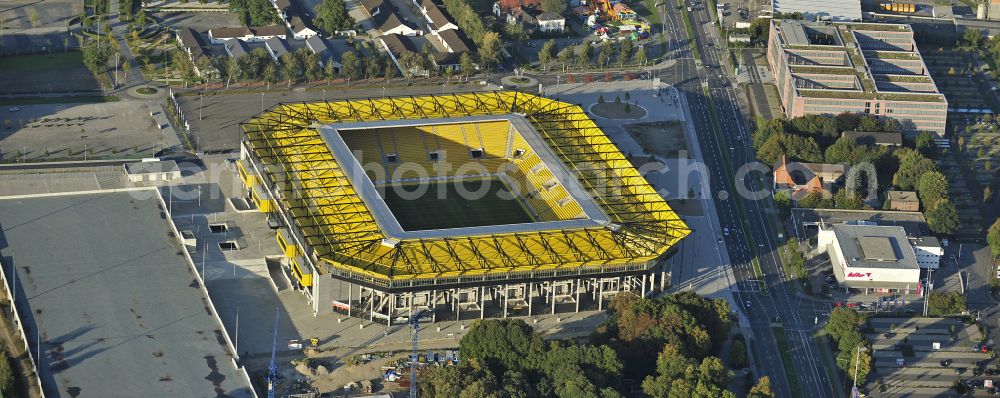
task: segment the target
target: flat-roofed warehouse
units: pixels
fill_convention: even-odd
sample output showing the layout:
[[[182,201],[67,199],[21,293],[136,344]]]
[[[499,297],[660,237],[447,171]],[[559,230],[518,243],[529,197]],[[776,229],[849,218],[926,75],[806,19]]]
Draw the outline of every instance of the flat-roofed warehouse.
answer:
[[[0,252],[8,290],[14,284],[16,293],[15,306],[24,324],[31,353],[41,352],[39,371],[45,396],[142,397],[255,397],[245,372],[235,367],[223,330],[201,288],[155,189],[75,194],[10,197],[0,198]]]
[[[613,295],[626,289],[643,295],[667,281],[663,261],[690,230],[579,106],[518,92],[495,92],[280,105],[243,124],[244,135],[238,169],[249,196],[281,226],[275,234],[286,255],[289,273],[297,280],[318,314],[340,312],[373,320],[396,321],[422,310],[450,319],[459,318],[466,312],[504,316],[556,311],[557,303],[579,310],[582,299],[599,308]],[[517,201],[485,209],[483,201],[430,202],[399,200],[392,191],[407,184],[492,186]],[[411,168],[434,171],[428,175],[405,174]],[[452,208],[469,209],[447,213]]]

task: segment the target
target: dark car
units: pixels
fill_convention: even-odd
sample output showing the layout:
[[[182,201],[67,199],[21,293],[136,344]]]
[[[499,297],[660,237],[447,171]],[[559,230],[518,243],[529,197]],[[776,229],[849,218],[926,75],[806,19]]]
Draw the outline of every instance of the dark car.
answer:
[[[949,367],[952,363],[952,359],[946,359],[939,362],[942,367]]]

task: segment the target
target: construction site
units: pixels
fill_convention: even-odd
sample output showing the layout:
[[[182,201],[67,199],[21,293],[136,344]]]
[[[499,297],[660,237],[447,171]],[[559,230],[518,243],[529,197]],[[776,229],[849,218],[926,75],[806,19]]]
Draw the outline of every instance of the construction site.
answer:
[[[387,325],[405,325],[419,314],[427,321],[456,320],[578,312],[582,309],[603,309],[611,297],[624,290],[644,295],[665,288],[669,275],[662,262],[691,231],[579,106],[519,92],[493,92],[304,103],[282,104],[243,123],[240,159],[236,166],[246,196],[267,218],[283,253],[283,268],[308,300],[315,315],[339,314]]]

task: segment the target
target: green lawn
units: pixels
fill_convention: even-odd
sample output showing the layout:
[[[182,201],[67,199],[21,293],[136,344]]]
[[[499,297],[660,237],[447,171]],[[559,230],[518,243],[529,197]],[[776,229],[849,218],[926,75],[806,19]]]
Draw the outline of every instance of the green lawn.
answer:
[[[400,186],[406,191],[400,191],[398,187],[386,187],[384,200],[404,230],[412,231],[521,223],[533,222],[532,218],[517,200],[505,199],[511,196],[508,188],[498,180],[470,180],[462,182],[447,182],[406,185]],[[458,185],[463,185],[464,195],[459,193]],[[415,197],[420,190],[424,190],[422,195]]]
[[[70,51],[68,52],[55,53],[47,55],[27,55],[6,57],[0,58],[0,72],[8,73],[15,72],[32,72],[80,67],[85,68],[82,58],[82,53],[78,51]]]
[[[784,329],[779,327],[772,327],[773,332],[777,347],[781,355],[784,369],[789,385],[789,387],[793,396],[802,396],[801,388],[796,370],[796,366],[792,358],[789,346],[784,333]]]

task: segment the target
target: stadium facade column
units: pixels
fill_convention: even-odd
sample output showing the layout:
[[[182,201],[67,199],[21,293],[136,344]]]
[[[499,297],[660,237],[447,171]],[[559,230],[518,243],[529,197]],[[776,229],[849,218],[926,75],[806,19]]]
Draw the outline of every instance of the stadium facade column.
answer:
[[[646,298],[646,282],[647,276],[648,275],[644,274],[642,276],[641,288],[641,292],[642,296],[640,297]]]
[[[576,297],[576,303],[575,312],[579,313],[580,302],[581,298],[580,297],[580,293],[581,289],[582,279],[576,279],[575,281]]]
[[[597,299],[598,303],[598,311],[603,310],[603,299],[604,285],[604,281],[601,277],[598,281],[598,295]]]
[[[452,306],[455,311],[456,315],[456,321],[460,321],[460,317],[461,313],[459,309],[459,306],[457,302],[457,297],[458,295],[453,291],[452,290],[451,298]]]
[[[534,283],[529,281],[528,286],[527,298],[528,310],[528,317],[532,316],[532,306],[534,291]]]
[[[666,283],[667,275],[667,266],[665,261],[661,266],[662,267],[660,272],[661,276],[660,281],[660,291],[662,292],[666,290],[665,281]]]
[[[432,323],[436,323],[436,311],[438,299],[437,293],[436,289],[435,289],[431,291],[431,299],[429,305],[431,312]]]
[[[550,281],[549,285],[551,305],[551,314],[555,314],[556,301],[555,296],[555,283]]]
[[[484,319],[485,310],[485,306],[484,287],[480,285],[479,290],[479,296],[480,318]]]
[[[502,287],[503,291],[503,318],[507,318],[508,314],[508,310],[509,294],[508,285],[503,283]]]
[[[346,305],[347,303],[347,313],[348,317],[352,317],[353,301],[353,285],[349,283],[348,284],[348,299]]]
[[[396,294],[392,293],[389,293],[389,303],[387,315],[387,325],[391,326],[396,307]]]

